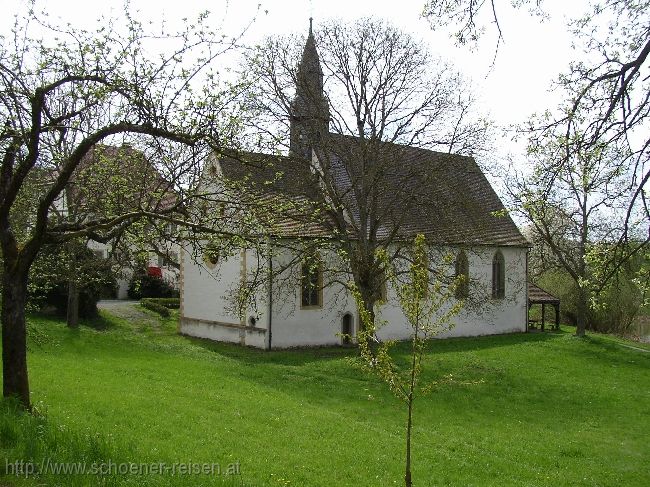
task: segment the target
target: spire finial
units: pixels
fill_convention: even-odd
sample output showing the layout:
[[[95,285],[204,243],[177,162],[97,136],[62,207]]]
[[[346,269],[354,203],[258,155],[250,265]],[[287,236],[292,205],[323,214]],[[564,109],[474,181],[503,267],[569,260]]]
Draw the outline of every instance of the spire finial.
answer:
[[[312,25],[313,19],[311,16],[309,19],[309,35],[313,35],[312,30]]]

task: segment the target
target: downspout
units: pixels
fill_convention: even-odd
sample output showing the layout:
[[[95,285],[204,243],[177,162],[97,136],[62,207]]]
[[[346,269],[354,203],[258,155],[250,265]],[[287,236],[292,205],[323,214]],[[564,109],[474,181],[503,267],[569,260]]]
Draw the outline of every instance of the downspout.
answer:
[[[530,247],[528,247],[526,251],[525,268],[525,305],[526,309],[525,316],[525,332],[528,333],[529,329],[529,314],[530,310],[529,301],[528,288],[529,266],[529,259]]]
[[[268,268],[269,275],[268,282],[268,346],[267,350],[272,350],[272,323],[273,301],[273,273],[272,256],[272,252],[269,253]]]

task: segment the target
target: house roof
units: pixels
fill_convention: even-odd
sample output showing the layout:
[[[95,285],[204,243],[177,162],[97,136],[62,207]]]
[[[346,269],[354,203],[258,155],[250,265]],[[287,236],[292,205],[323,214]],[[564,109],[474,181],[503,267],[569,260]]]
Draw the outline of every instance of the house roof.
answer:
[[[378,238],[385,238],[395,230],[397,237],[410,238],[421,232],[431,241],[442,244],[515,246],[527,246],[528,242],[521,234],[483,173],[473,158],[391,143],[381,142],[378,147],[368,149],[358,138],[331,134],[325,152],[330,161],[329,172],[341,199],[345,201],[351,224],[358,222],[360,217],[359,203],[369,198],[373,200],[381,216],[382,225],[377,231]],[[294,199],[317,202],[319,191],[317,179],[310,170],[306,161],[297,158],[246,153],[236,158],[230,157],[220,159],[223,174],[227,179],[245,181],[246,188],[259,197],[288,196]],[[280,236],[323,236],[331,232],[331,225],[323,218],[319,221],[294,221],[290,218],[277,227]],[[359,184],[363,157],[371,164],[375,164],[374,187],[370,193],[361,194]]]
[[[86,211],[110,211],[115,213],[131,211],[138,209],[153,211],[169,210],[176,204],[178,199],[170,182],[166,180],[143,153],[129,145],[115,146],[96,144],[84,157],[76,169],[69,184],[71,195],[76,204],[85,207]],[[108,198],[112,199],[108,208],[105,204]]]
[[[257,194],[280,194],[294,197],[302,197],[313,198],[317,187],[316,180],[305,162],[298,158],[276,155],[248,152],[240,152],[233,154],[223,155],[218,159],[224,177],[231,182],[239,183],[247,189],[252,190]]]

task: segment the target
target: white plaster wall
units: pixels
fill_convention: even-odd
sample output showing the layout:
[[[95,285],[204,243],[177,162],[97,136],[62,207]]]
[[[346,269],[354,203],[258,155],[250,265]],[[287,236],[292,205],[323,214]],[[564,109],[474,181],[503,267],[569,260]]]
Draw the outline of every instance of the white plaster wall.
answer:
[[[470,298],[460,313],[453,318],[453,327],[438,334],[437,338],[472,336],[517,332],[526,331],[527,308],[526,291],[526,248],[499,247],[504,257],[506,278],[505,287],[505,297],[501,299],[492,299],[492,260],[498,247],[479,247],[465,250],[469,262],[470,282]],[[388,303],[377,307],[379,318],[388,322],[378,333],[380,339],[407,339],[412,331],[400,308],[396,304],[395,291],[389,288],[388,293]],[[460,249],[450,248],[444,250],[454,256],[458,253]],[[449,268],[449,275],[454,273],[453,264]]]
[[[228,297],[241,280],[242,256],[238,255],[223,259],[212,272],[195,263],[185,254],[183,262],[183,317],[191,318],[181,323],[181,332],[190,335],[266,348],[270,335],[272,348],[283,348],[303,346],[334,345],[341,343],[340,333],[343,316],[348,312],[353,318],[353,331],[358,330],[358,315],[354,301],[341,285],[331,285],[323,290],[323,308],[301,310],[299,269],[295,268],[273,284],[272,317],[268,313],[268,288],[258,290],[255,309],[247,309],[244,321],[224,310],[229,304]],[[497,247],[480,247],[465,250],[470,266],[470,283],[471,303],[453,320],[455,325],[451,330],[441,333],[438,337],[473,336],[526,331],[526,249],[502,247],[506,270],[506,290],[504,299],[494,300],[491,296],[492,259]],[[378,316],[388,323],[378,331],[381,339],[408,339],[411,329],[396,301],[395,291],[388,287],[388,303],[377,306]],[[258,262],[251,250],[246,252],[246,269],[248,274],[254,273],[258,265],[265,271],[268,262]],[[274,269],[279,269],[292,258],[287,253],[274,257]],[[191,319],[221,322],[240,326],[240,328],[227,328],[208,323],[200,324]],[[254,328],[241,326],[250,322],[251,315],[257,320]],[[458,249],[445,249],[444,252],[457,253]],[[453,263],[449,268],[449,273],[453,274]],[[268,334],[269,323],[272,330]]]
[[[221,326],[213,324],[187,319],[183,319],[181,322],[181,333],[187,335],[200,338],[204,338],[216,341],[230,342],[235,343],[241,343],[241,337],[240,330],[235,328]]]
[[[221,258],[214,269],[210,269],[202,262],[194,262],[191,255],[186,251],[184,253],[182,261],[183,289],[182,295],[184,316],[193,319],[221,322],[236,325],[240,325],[240,319],[236,314],[227,310],[232,306],[231,298],[233,289],[240,283],[240,257],[237,255]]]
[[[188,252],[184,252],[182,262],[182,315],[180,321],[180,332],[187,335],[234,343],[261,348],[267,348],[267,291],[265,287],[257,292],[255,307],[248,307],[241,318],[233,308],[233,296],[241,282],[245,262],[247,275],[253,274],[259,265],[264,270],[265,262],[258,263],[255,254],[248,250],[222,259],[211,269],[202,262],[195,262]],[[255,326],[251,326],[251,318],[255,318]]]
[[[133,271],[125,268],[121,271],[123,276],[117,279],[117,287],[116,298],[122,300],[128,299],[128,290],[132,275]]]
[[[303,346],[326,345],[335,345],[341,343],[341,337],[336,334],[341,332],[341,321],[344,314],[349,312],[353,317],[353,324],[356,330],[357,320],[356,306],[351,296],[343,290],[342,285],[332,285],[323,289],[323,307],[314,309],[301,309],[300,302],[300,278],[299,269],[295,268],[292,273],[282,278],[273,293],[273,303],[272,348],[281,348]],[[291,258],[285,254],[277,256],[274,266],[282,266]],[[323,280],[327,282],[329,276],[325,275]],[[325,260],[328,256],[322,256]]]
[[[127,291],[132,273],[132,269],[123,268],[120,272],[121,275],[118,277],[117,282],[116,299],[127,299]],[[87,245],[91,250],[102,253],[103,258],[108,258],[111,249],[110,245],[92,240],[89,240]]]

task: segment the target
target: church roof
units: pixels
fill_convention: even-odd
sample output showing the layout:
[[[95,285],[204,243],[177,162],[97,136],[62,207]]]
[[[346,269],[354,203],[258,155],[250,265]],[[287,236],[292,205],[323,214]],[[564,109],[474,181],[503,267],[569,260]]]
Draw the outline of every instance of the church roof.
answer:
[[[382,225],[377,231],[378,238],[385,238],[395,230],[398,238],[410,238],[421,232],[431,242],[442,244],[475,245],[527,246],[528,242],[521,234],[483,173],[473,158],[402,145],[382,142],[380,153],[383,159],[381,177],[376,178],[374,195],[378,210],[382,212]],[[231,180],[244,181],[248,193],[258,198],[288,198],[294,201],[312,202],[316,206],[320,200],[318,182],[305,161],[297,158],[249,153],[237,158],[224,158],[220,161],[224,177]],[[351,224],[359,221],[357,185],[358,163],[349,161],[359,161],[358,151],[361,144],[358,138],[330,134],[331,145],[328,151],[330,159],[330,172],[338,192],[345,200]],[[325,236],[331,233],[332,226],[323,216],[317,221],[304,215],[295,215],[274,224],[276,236],[286,237],[309,236]]]
[[[296,80],[296,94],[291,104],[291,117],[298,119],[314,119],[329,120],[330,117],[328,103],[323,91],[323,72],[318,53],[310,19],[310,26],[308,36],[305,44],[300,62],[297,67]]]
[[[312,29],[312,19],[310,19],[310,24],[309,31],[303,51],[301,61],[299,65],[299,70],[306,74],[308,73],[315,74],[319,74],[322,78],[322,70],[314,36]]]
[[[520,246],[527,246],[528,242],[521,234],[483,173],[473,158],[402,145],[328,133],[329,109],[323,90],[323,75],[310,20],[310,28],[297,74],[296,95],[291,105],[291,157],[244,153],[220,159],[223,177],[240,184],[239,192],[242,196],[263,201],[270,199],[301,202],[285,214],[270,220],[271,231],[281,237],[332,236],[335,226],[327,217],[327,203],[320,190],[324,181],[331,181],[336,195],[328,195],[344,206],[349,232],[353,235],[360,225],[363,205],[371,206],[379,227],[372,230],[379,239],[410,238],[422,232],[430,242],[442,244]],[[306,157],[311,157],[313,146],[316,150],[323,170],[328,173],[315,176]],[[363,188],[359,181],[372,181]]]
[[[382,175],[377,180],[377,205],[384,214],[383,227],[378,231],[379,236],[386,236],[396,227],[401,237],[412,237],[419,233],[424,234],[429,241],[451,244],[527,246],[528,242],[522,235],[506,211],[504,206],[475,160],[471,157],[391,143],[381,142],[379,147],[370,151],[382,158]],[[349,179],[355,172],[348,161],[359,161],[362,157],[358,154],[360,143],[357,137],[330,135],[334,141],[331,145],[331,151],[335,153],[338,164],[331,164],[336,168],[337,186],[351,185]]]
[[[256,211],[259,220],[267,223],[267,229],[272,235],[283,238],[302,237],[327,237],[331,234],[330,225],[323,221],[312,217],[314,207],[318,199],[318,182],[309,169],[305,161],[294,157],[246,152],[219,157],[219,165],[224,179],[229,182],[228,186],[237,192],[244,205]]]

